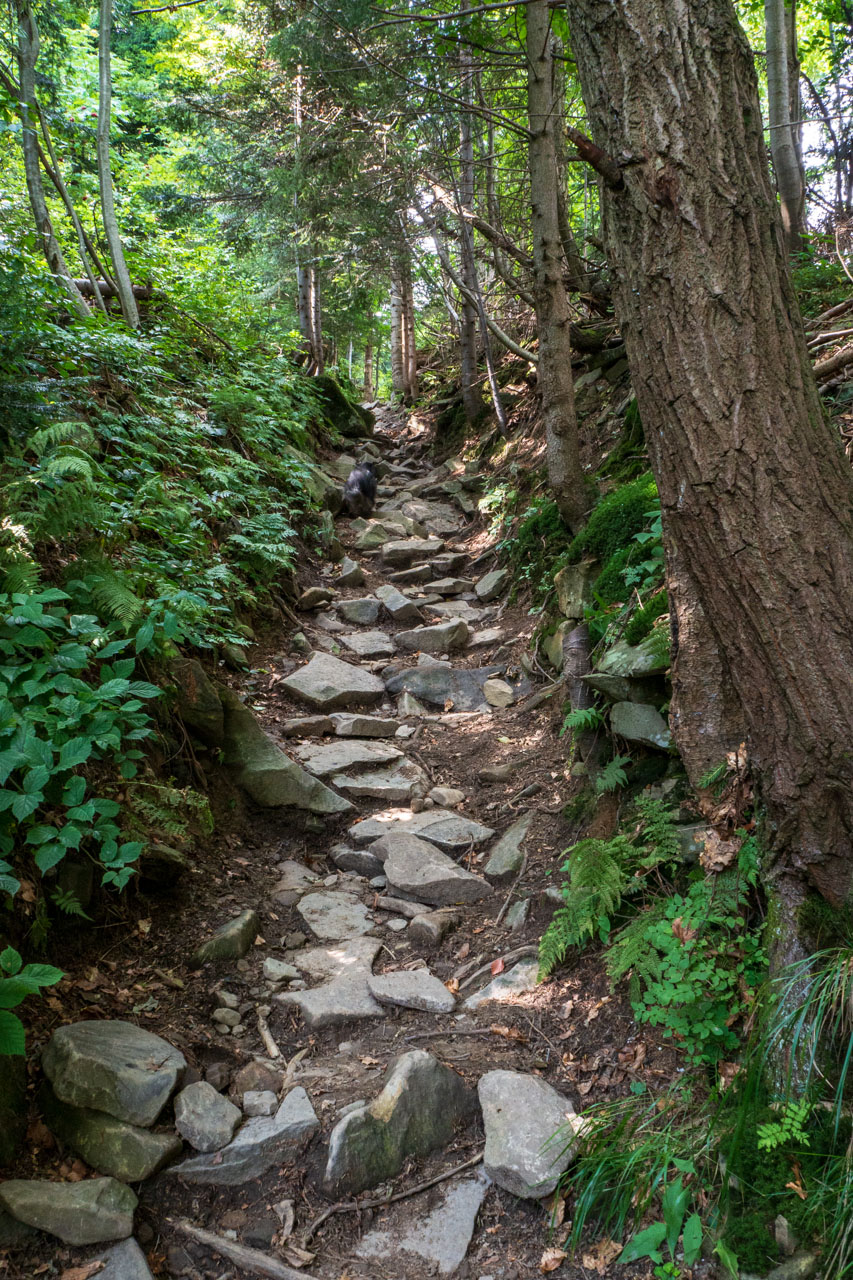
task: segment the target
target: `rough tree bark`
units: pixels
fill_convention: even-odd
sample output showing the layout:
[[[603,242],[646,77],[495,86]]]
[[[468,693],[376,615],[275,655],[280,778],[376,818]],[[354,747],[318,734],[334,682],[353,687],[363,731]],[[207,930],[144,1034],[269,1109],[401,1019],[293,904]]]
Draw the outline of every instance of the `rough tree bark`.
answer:
[[[30,3],[18,3],[18,37],[17,54],[19,74],[20,94],[18,105],[22,127],[21,138],[27,188],[35,222],[47,263],[54,277],[64,290],[74,311],[81,317],[89,315],[91,310],[76,286],[55,236],[43,189],[40,165],[37,133],[34,115],[36,109],[35,96],[35,68],[39,51],[39,33]]]
[[[779,881],[809,879],[831,903],[849,898],[853,868],[853,509],[853,474],[821,406],[813,377],[767,166],[753,58],[728,0],[567,0],[573,48],[596,147],[589,153],[603,174],[605,231],[618,311],[664,515],[664,548],[678,547],[743,711],[750,757],[766,816]]]
[[[403,296],[401,284],[397,272],[392,273],[390,299],[390,351],[392,392],[402,398],[405,394],[404,326],[403,309]]]
[[[410,261],[406,261],[401,274],[402,294],[403,364],[404,393],[407,403],[413,403],[418,394],[417,357],[415,338],[415,318],[413,284]]]
[[[97,162],[103,224],[121,309],[126,323],[132,328],[139,328],[139,314],[126,261],[115,210],[114,192],[110,158],[111,88],[111,40],[113,7],[112,0],[100,0],[99,17],[99,98],[96,140]]]
[[[363,390],[365,399],[372,400],[374,396],[373,379],[373,344],[367,343],[364,349],[364,361]]]
[[[580,525],[589,506],[580,462],[571,369],[570,313],[562,272],[562,245],[560,241],[557,190],[557,167],[551,123],[553,74],[548,0],[531,0],[527,5],[528,106],[530,137],[528,148],[531,194],[534,288],[539,349],[538,373],[545,430],[548,482],[564,522],[575,531]]]
[[[792,82],[792,71],[797,75],[798,65],[794,0],[765,0],[766,63],[768,94],[768,118],[771,152],[785,240],[789,253],[799,253],[803,247],[805,204],[805,178],[799,144],[799,81]]]

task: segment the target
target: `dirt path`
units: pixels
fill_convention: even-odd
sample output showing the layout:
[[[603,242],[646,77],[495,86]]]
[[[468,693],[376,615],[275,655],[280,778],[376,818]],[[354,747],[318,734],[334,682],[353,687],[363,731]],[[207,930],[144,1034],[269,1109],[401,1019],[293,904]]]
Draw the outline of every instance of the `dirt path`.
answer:
[[[508,604],[502,588],[484,602],[474,587],[494,565],[459,471],[433,467],[415,448],[399,415],[381,412],[377,438],[388,466],[371,525],[339,519],[338,535],[365,577],[341,586],[342,565],[325,566],[307,586],[331,587],[331,603],[298,614],[307,643],[302,655],[276,655],[243,682],[248,703],[285,750],[354,806],[342,817],[246,810],[242,837],[221,849],[221,872],[210,869],[176,908],[168,938],[154,929],[143,982],[127,986],[153,996],[153,1010],[139,996],[123,1009],[182,1049],[195,1079],[205,1078],[247,1108],[246,1092],[272,1091],[279,1102],[301,1090],[317,1121],[304,1141],[256,1177],[234,1178],[227,1153],[186,1159],[141,1184],[135,1231],[155,1275],[220,1280],[248,1272],[177,1229],[182,1219],[323,1280],[413,1280],[438,1274],[510,1280],[537,1274],[549,1233],[541,1198],[519,1198],[476,1165],[485,1141],[476,1085],[487,1072],[510,1071],[554,1087],[577,1109],[624,1092],[635,1079],[664,1073],[663,1055],[639,1042],[629,1007],[612,993],[595,959],[583,960],[547,984],[536,986],[536,944],[553,910],[553,871],[573,833],[561,815],[569,793],[557,708],[541,696],[546,682],[523,667],[533,620]],[[412,1111],[398,1156],[364,1151],[375,1137],[347,1138],[339,1122],[379,1096],[393,1063],[417,1050],[429,1053],[435,1080],[421,1080],[422,1057],[395,1087]],[[191,972],[175,966],[175,933],[191,942],[243,909],[257,910],[260,930],[247,957]],[[336,713],[299,693],[295,679],[324,653],[357,666],[377,687],[372,706],[341,694]],[[508,1108],[515,1130],[534,1129],[535,1105],[513,1084]],[[448,1067],[471,1090],[463,1106],[447,1095]],[[583,1270],[566,1260],[558,1274],[579,1277]],[[376,549],[357,548],[373,531]],[[410,1190],[434,1179],[442,1180],[413,1196]],[[420,625],[445,629],[406,635]]]

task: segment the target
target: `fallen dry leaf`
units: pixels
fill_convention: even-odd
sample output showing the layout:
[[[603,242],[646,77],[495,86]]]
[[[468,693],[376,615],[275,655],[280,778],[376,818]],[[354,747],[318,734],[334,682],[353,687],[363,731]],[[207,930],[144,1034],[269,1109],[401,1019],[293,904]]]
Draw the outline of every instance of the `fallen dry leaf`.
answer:
[[[377,1066],[382,1064],[380,1059],[368,1055],[360,1057],[359,1061],[366,1066]]]
[[[465,960],[470,953],[470,943],[466,941],[455,954],[455,960]]]
[[[682,917],[678,916],[673,920],[671,928],[672,934],[677,938],[680,943],[684,944],[695,939],[699,931],[686,926],[682,923]]]
[[[64,1270],[61,1274],[59,1280],[89,1280],[93,1276],[104,1270],[106,1263],[103,1261],[95,1261]]]
[[[600,1275],[604,1274],[609,1264],[615,1260],[622,1251],[622,1245],[606,1237],[597,1243],[593,1248],[582,1256],[582,1266],[586,1269],[593,1270]]]
[[[539,1269],[541,1273],[549,1273],[554,1271],[559,1268],[568,1255],[566,1251],[558,1248],[550,1248],[545,1250],[540,1260]]]
[[[500,1036],[506,1039],[516,1041],[522,1044],[527,1044],[528,1040],[526,1036],[520,1029],[513,1027],[497,1025],[491,1025],[489,1029],[492,1033]]]
[[[492,976],[498,975],[504,971],[505,966],[503,958],[498,958],[491,963],[490,970]]]
[[[549,1227],[554,1230],[563,1224],[565,1218],[566,1206],[565,1198],[559,1191],[555,1191],[552,1196],[543,1201],[543,1206],[546,1210],[549,1216]]]
[[[715,830],[709,830],[705,838],[705,845],[699,856],[699,861],[704,870],[713,873],[719,872],[727,868],[735,861],[740,850],[741,840],[724,840]]]
[[[141,919],[136,922],[136,929],[141,938],[147,937],[151,930],[152,924],[151,919]]]
[[[459,990],[459,980],[456,978],[451,978],[444,983],[448,991],[455,995]]]

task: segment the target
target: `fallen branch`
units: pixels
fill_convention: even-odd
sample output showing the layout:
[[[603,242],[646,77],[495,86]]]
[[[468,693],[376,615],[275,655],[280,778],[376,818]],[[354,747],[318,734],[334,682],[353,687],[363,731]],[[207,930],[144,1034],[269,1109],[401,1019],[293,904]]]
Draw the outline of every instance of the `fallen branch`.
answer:
[[[259,1250],[240,1245],[212,1232],[194,1226],[186,1220],[169,1220],[178,1231],[226,1258],[242,1270],[261,1276],[269,1280],[318,1280],[303,1270],[297,1270],[282,1263]]]
[[[484,1154],[481,1150],[477,1155],[447,1171],[406,1190],[384,1197],[366,1201],[358,1201],[340,1202],[327,1209],[312,1222],[302,1239],[303,1245],[308,1243],[322,1224],[336,1214],[380,1207],[412,1197],[480,1163]]]
[[[258,1011],[257,1018],[259,1032],[269,1057],[274,1060],[281,1057],[281,1050],[272,1036],[265,1017]]]
[[[853,344],[848,344],[839,351],[814,365],[814,375],[819,380],[829,376],[853,361]]]

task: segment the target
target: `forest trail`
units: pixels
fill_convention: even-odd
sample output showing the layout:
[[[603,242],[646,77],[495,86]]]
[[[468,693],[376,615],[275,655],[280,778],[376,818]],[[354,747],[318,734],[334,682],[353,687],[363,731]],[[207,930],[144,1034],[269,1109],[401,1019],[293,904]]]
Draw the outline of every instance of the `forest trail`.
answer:
[[[550,1239],[545,1198],[570,1160],[562,1142],[545,1148],[556,1128],[590,1103],[620,1094],[646,1072],[663,1076],[667,1054],[645,1046],[626,1002],[612,992],[598,960],[589,956],[537,987],[537,944],[555,906],[551,871],[566,842],[565,744],[558,737],[560,707],[527,655],[534,620],[507,602],[508,574],[494,570],[495,555],[466,489],[462,465],[429,463],[422,425],[383,408],[376,437],[385,471],[372,520],[336,522],[346,558],[336,565],[318,561],[302,593],[296,658],[279,653],[234,682],[270,736],[316,778],[350,800],[351,811],[320,818],[290,809],[246,812],[242,838],[224,836],[222,877],[209,867],[175,909],[166,932],[153,931],[146,977],[175,973],[176,950],[188,952],[221,926],[243,956],[182,968],[142,1024],[184,1052],[195,1089],[205,1080],[218,1092],[200,1101],[201,1118],[176,1114],[178,1131],[196,1147],[140,1185],[134,1231],[156,1275],[211,1280],[246,1274],[384,1280],[450,1275],[510,1280],[537,1274],[544,1249],[564,1241],[567,1227]],[[235,1137],[214,1150],[192,1128],[216,1125],[225,1095],[243,1112]],[[580,1277],[584,1271],[567,1259],[559,1274]],[[218,1248],[185,1230],[218,1235]],[[91,1257],[91,1250],[66,1253],[75,1264]]]

